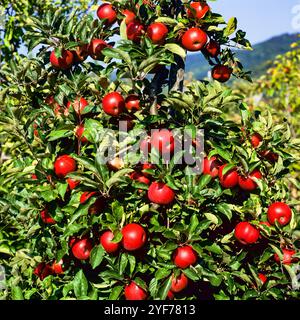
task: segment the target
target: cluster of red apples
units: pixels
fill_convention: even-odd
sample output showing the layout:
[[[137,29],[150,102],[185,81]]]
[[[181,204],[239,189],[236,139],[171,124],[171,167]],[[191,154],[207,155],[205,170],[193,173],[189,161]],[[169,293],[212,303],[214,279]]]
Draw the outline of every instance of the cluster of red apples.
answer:
[[[154,22],[147,26],[138,18],[136,12],[132,9],[127,9],[123,10],[119,13],[110,3],[103,3],[97,10],[97,17],[104,22],[104,27],[109,27],[118,22],[125,21],[126,25],[126,29],[127,39],[139,44],[142,37],[146,36],[156,45],[165,45],[170,31],[168,26],[164,23],[160,22]],[[221,48],[219,43],[213,39],[210,39],[206,32],[200,27],[202,19],[210,12],[210,8],[205,1],[200,1],[196,2],[191,2],[186,8],[186,14],[189,19],[195,23],[196,27],[190,27],[186,30],[183,30],[176,40],[176,42],[180,42],[183,48],[190,52],[201,51],[205,55],[211,58],[217,58],[221,52]],[[61,56],[57,56],[54,49],[50,55],[50,62],[55,69],[68,70],[73,64],[80,63],[89,56],[94,59],[99,60],[103,59],[102,50],[110,45],[104,40],[96,38],[89,43],[77,47],[73,50],[62,49]],[[225,82],[230,79],[232,72],[232,68],[223,64],[217,63],[212,70],[212,78],[220,82]],[[119,15],[123,18],[121,20],[117,19]]]

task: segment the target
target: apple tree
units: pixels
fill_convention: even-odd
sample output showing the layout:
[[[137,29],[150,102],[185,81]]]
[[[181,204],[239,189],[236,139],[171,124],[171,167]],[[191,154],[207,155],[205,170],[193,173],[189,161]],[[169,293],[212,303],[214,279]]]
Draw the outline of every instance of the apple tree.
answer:
[[[299,297],[296,284],[299,238],[299,220],[295,209],[296,201],[290,198],[289,188],[283,179],[295,161],[289,123],[276,124],[268,113],[251,112],[241,96],[222,84],[233,76],[249,80],[249,72],[244,70],[231,47],[250,48],[244,32],[237,29],[237,21],[232,17],[227,23],[206,1],[107,1],[100,5],[95,15],[78,10],[71,12],[49,8],[46,15],[29,17],[30,23],[24,27],[24,37],[32,56],[17,56],[1,67],[1,120],[8,158],[1,163],[0,211],[1,223],[0,261],[6,270],[7,287],[2,293],[6,299],[87,299],[91,300],[200,299],[287,299]],[[194,81],[184,87],[184,70],[187,51],[202,51],[212,69],[212,81]],[[239,121],[228,120],[224,111],[233,108],[240,113]]]

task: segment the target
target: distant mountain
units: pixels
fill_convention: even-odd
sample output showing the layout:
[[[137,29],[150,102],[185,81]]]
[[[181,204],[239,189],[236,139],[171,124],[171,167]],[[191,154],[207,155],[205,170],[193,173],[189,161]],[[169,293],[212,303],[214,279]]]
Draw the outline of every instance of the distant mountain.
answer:
[[[274,37],[268,40],[253,46],[253,51],[237,51],[237,56],[243,64],[246,69],[252,71],[252,77],[256,78],[263,74],[267,70],[271,63],[277,55],[283,54],[290,50],[290,45],[294,42],[299,41],[300,39],[297,34],[284,34],[279,36]],[[186,71],[192,73],[194,78],[198,79],[202,79],[206,77],[210,68],[210,67],[205,59],[202,54],[192,54],[188,55],[186,63]]]

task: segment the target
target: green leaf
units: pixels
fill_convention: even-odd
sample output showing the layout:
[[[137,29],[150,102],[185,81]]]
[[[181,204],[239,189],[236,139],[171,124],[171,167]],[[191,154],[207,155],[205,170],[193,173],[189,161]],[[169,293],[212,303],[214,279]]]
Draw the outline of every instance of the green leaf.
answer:
[[[113,288],[109,296],[109,300],[117,300],[121,294],[123,292],[124,288],[123,286],[117,286]]]
[[[90,256],[90,262],[93,269],[94,269],[100,265],[104,257],[105,251],[102,245],[96,245],[92,250]]]
[[[128,262],[128,258],[126,253],[123,253],[121,256],[119,267],[119,273],[121,276],[124,272],[127,266]]]
[[[24,300],[23,291],[22,293],[22,288],[18,286],[13,286],[15,285],[11,286],[11,290],[12,300]]]
[[[172,281],[172,276],[170,276],[164,283],[163,285],[159,291],[159,296],[161,300],[165,300],[169,291],[171,287]]]
[[[164,279],[165,278],[170,275],[171,271],[171,270],[163,268],[161,268],[157,270],[155,274],[155,278],[158,280]]]
[[[88,283],[86,278],[82,270],[81,270],[76,273],[76,274],[73,281],[73,286],[74,292],[76,297],[79,298],[83,296],[87,296],[88,287]]]
[[[237,19],[235,17],[231,17],[233,18],[230,18],[226,27],[224,31],[224,36],[227,37],[234,33],[236,31],[237,27]]]
[[[179,56],[183,59],[187,58],[186,57],[186,50],[185,50],[180,46],[178,44],[172,43],[168,43],[164,45],[165,49]]]

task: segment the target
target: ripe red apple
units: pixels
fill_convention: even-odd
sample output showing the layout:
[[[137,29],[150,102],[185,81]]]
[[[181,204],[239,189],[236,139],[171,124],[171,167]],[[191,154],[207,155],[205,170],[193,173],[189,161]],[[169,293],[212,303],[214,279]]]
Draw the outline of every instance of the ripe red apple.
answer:
[[[204,47],[203,52],[207,55],[214,58],[217,57],[220,53],[220,46],[218,42],[216,41],[211,39],[208,44]]]
[[[209,175],[213,177],[214,178],[218,176],[219,172],[219,168],[221,164],[217,158],[213,156],[209,159],[208,157],[205,157],[203,161],[203,174]]]
[[[133,12],[127,9],[126,9],[122,11],[122,15],[126,16],[125,17],[125,21],[126,25],[127,25],[132,22],[136,20],[136,14]]]
[[[232,72],[232,69],[229,67],[225,65],[216,65],[212,70],[212,78],[222,83],[223,83],[229,80],[231,76]]]
[[[176,278],[173,276],[171,287],[170,291],[177,293],[185,289],[188,285],[188,279],[182,272],[179,276],[179,277]]]
[[[198,28],[194,27],[186,31],[183,35],[181,41],[184,48],[189,51],[198,51],[202,49],[206,44],[208,39],[207,34],[202,30]]]
[[[147,29],[147,34],[148,36],[154,44],[156,44],[163,45],[168,34],[168,30],[167,26],[163,23],[159,22],[155,22],[151,24],[150,24],[148,28]]]
[[[151,141],[150,139],[151,147],[152,147],[156,149],[161,155],[166,156],[170,155],[174,152],[175,144],[175,140],[172,131],[167,129],[162,129],[158,130],[154,130],[151,135]]]
[[[186,246],[178,247],[175,251],[173,255],[173,261],[178,268],[184,269],[196,263],[198,258],[198,256],[196,252],[191,246],[187,245]]]
[[[106,20],[107,25],[111,25],[115,23],[117,19],[117,13],[114,9],[112,5],[108,3],[102,3],[104,4],[100,5],[97,11],[97,15],[100,20]]]
[[[64,262],[62,258],[59,262],[55,261],[53,263],[51,267],[54,273],[57,274],[63,274],[64,272],[64,265],[63,267]]]
[[[251,144],[253,147],[254,148],[258,148],[263,140],[262,136],[258,133],[254,133],[251,137]]]
[[[63,50],[60,58],[57,58],[56,54],[55,56],[55,50],[53,50],[50,55],[50,62],[54,68],[61,70],[65,70],[70,68],[72,66],[74,59],[74,57],[71,51],[67,50]]]
[[[98,192],[94,191],[87,191],[83,192],[83,193],[80,198],[80,204],[83,204],[87,202],[91,197],[99,195],[98,194]]]
[[[147,293],[133,281],[131,281],[130,284],[126,285],[125,288],[124,293],[126,301],[127,300],[146,300],[147,298]]]
[[[138,111],[140,108],[140,100],[138,96],[134,94],[130,94],[125,100],[125,106],[128,111]]]
[[[134,171],[134,172],[131,173],[130,176],[131,179],[147,185],[150,185],[150,180],[145,176],[139,172]]]
[[[82,125],[77,126],[75,130],[75,134],[79,141],[80,140],[82,144],[83,142],[83,144],[88,142],[88,139],[87,138],[83,136],[83,134],[85,130],[84,125],[80,124]]]
[[[262,176],[261,172],[257,169],[254,170],[254,171],[250,173],[247,177],[241,176],[238,177],[238,183],[241,188],[242,189],[246,191],[252,191],[256,189],[257,188],[257,184],[253,179],[253,178],[262,179]]]
[[[258,276],[262,283],[263,284],[267,281],[267,277],[262,273],[258,273]]]
[[[210,10],[210,8],[207,3],[203,1],[198,1],[200,2],[193,2],[190,4],[191,10],[189,7],[187,10],[187,14],[189,18],[194,18],[198,20],[203,18]]]
[[[289,265],[297,261],[298,260],[293,257],[296,253],[296,251],[295,250],[287,249],[283,248],[282,250],[283,258],[281,262],[279,255],[276,252],[274,255],[274,260],[278,263],[282,263],[286,265]]]
[[[118,171],[122,169],[125,165],[123,160],[119,157],[116,157],[114,158],[107,163],[109,169],[114,171]]]
[[[144,27],[139,21],[135,20],[134,20],[127,25],[127,31],[126,29],[128,41],[129,40],[130,40],[136,43],[139,43],[143,34],[145,29]]]
[[[93,247],[92,244],[91,240],[87,238],[83,238],[85,239],[76,239],[74,243],[72,245],[71,249],[74,256],[76,258],[80,260],[86,260],[90,257],[90,253]]]
[[[69,178],[66,180],[69,186],[70,190],[74,190],[80,183],[80,181],[77,181],[71,178]]]
[[[58,157],[55,162],[54,165],[54,169],[55,173],[59,178],[63,178],[69,173],[76,171],[77,165],[76,166],[76,161],[71,157],[68,155],[63,155],[59,157]]]
[[[105,207],[106,203],[104,198],[102,197],[98,197],[94,203],[90,206],[89,211],[88,211],[90,215],[94,215],[99,214],[102,212]]]
[[[102,53],[102,50],[107,47],[109,47],[109,45],[104,40],[100,39],[92,39],[88,47],[88,52],[91,57],[96,60],[102,60],[104,57]]]
[[[134,251],[139,249],[143,247],[147,240],[147,236],[145,231],[143,227],[141,225],[134,223],[130,223],[123,227],[122,232],[121,230],[123,237],[122,242],[123,248],[129,251]]]
[[[33,274],[40,278],[40,280],[43,280],[48,276],[53,274],[53,271],[50,265],[49,265],[44,262],[40,262],[36,267],[33,272]]]
[[[79,46],[74,50],[71,51],[73,55],[75,64],[76,63],[80,63],[84,61],[88,56],[88,46],[89,45],[85,44],[81,46]]]
[[[120,93],[116,92],[112,92],[108,94],[104,96],[104,98],[102,99],[102,103],[103,111],[107,114],[116,117],[120,115],[124,110],[125,106],[125,102],[124,99]]]
[[[259,238],[260,234],[260,231],[253,226],[248,222],[240,222],[235,228],[235,236],[237,240],[241,243],[245,245],[249,244],[253,244],[256,243]]]
[[[222,165],[219,169],[219,174],[220,184],[225,188],[231,188],[235,187],[238,183],[238,174],[236,168],[233,168],[230,170],[224,175],[223,174],[223,169],[228,165],[226,164],[224,165]]]
[[[52,218],[47,209],[45,209],[40,212],[40,216],[42,220],[45,224],[56,224],[56,221]]]
[[[268,220],[269,221],[271,225],[275,225],[276,220],[281,226],[284,226],[290,223],[292,216],[292,212],[289,206],[286,204],[282,202],[275,202],[269,206],[267,214]]]
[[[45,99],[45,103],[51,107],[53,109],[56,116],[60,116],[61,114],[62,107],[56,102],[54,96],[49,96]]]
[[[100,242],[103,247],[107,253],[114,253],[118,251],[120,246],[120,244],[118,243],[113,243],[112,241],[114,237],[114,236],[113,232],[109,231],[105,231],[101,236],[100,238]]]
[[[173,300],[174,298],[174,293],[170,290],[169,289],[167,296],[167,297],[169,300]]]
[[[269,162],[273,163],[277,162],[279,157],[278,154],[275,153],[269,150],[264,150],[260,152],[260,155],[264,158],[268,160]]]
[[[72,106],[77,115],[81,114],[84,110],[89,104],[87,100],[85,98],[81,97],[77,97],[73,102],[69,101],[67,103],[66,110],[65,108],[64,115],[67,116],[69,115],[69,110],[71,107]]]
[[[38,180],[38,178],[36,174],[32,174],[31,177],[32,180]]]
[[[174,201],[175,197],[175,192],[163,182],[152,182],[148,190],[148,199],[152,202],[161,205],[168,205],[172,203]]]

